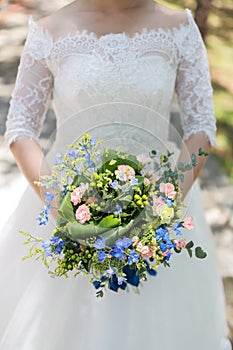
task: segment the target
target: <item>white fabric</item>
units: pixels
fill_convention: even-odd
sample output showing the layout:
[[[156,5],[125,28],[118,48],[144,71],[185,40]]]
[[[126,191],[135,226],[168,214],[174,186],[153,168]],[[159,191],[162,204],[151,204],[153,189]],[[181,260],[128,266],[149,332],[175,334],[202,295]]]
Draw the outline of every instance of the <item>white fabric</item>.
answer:
[[[51,95],[53,99],[57,120],[56,140],[48,156],[51,161],[57,151],[64,151],[67,144],[72,142],[85,131],[91,132],[93,136],[104,138],[109,146],[120,146],[124,149],[143,152],[155,148],[175,150],[175,145],[168,142],[169,114],[173,93],[175,88],[183,117],[184,139],[200,131],[204,131],[212,144],[215,142],[215,123],[212,100],[212,94],[205,48],[190,12],[186,10],[188,22],[172,29],[160,28],[143,30],[130,36],[125,33],[107,34],[100,37],[86,31],[78,31],[54,40],[52,36],[31,19],[29,33],[22,58],[8,117],[6,137],[9,144],[23,135],[37,140]],[[176,350],[227,350],[231,348],[227,340],[223,289],[216,262],[213,242],[210,230],[205,221],[197,182],[187,200],[189,213],[195,217],[196,229],[186,235],[208,251],[208,258],[204,261],[189,258],[185,252],[171,259],[172,269],[161,268],[155,278],[151,277],[140,289],[140,296],[132,290],[117,294],[108,291],[103,300],[96,300],[94,290],[86,277],[76,279],[51,279],[39,262],[20,262],[20,258],[25,254],[25,248],[22,244],[22,239],[16,231],[20,229],[47,237],[53,227],[38,228],[34,218],[39,214],[41,204],[31,189],[27,189],[15,213],[3,231],[0,240],[1,292],[0,348],[6,350],[47,350],[78,349],[93,350],[140,349],[145,346],[151,349]]]

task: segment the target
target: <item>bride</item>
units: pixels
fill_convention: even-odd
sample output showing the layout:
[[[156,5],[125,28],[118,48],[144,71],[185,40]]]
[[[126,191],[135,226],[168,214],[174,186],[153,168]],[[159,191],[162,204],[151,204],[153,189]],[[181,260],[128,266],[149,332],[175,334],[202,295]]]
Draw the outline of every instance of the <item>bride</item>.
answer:
[[[41,208],[40,191],[34,184],[41,174],[48,173],[55,154],[85,131],[90,130],[103,137],[115,132],[115,121],[122,123],[121,139],[126,140],[132,136],[124,125],[135,125],[134,130],[144,130],[147,135],[150,131],[164,144],[168,136],[170,106],[175,90],[182,115],[183,139],[179,160],[188,160],[188,154],[195,153],[200,147],[208,151],[215,142],[215,123],[210,80],[206,52],[200,34],[189,10],[183,11],[174,11],[151,0],[77,0],[51,15],[36,22],[31,18],[29,22],[29,31],[20,65],[8,115],[6,138],[18,164],[31,186],[25,192],[17,209],[2,232],[0,244],[1,292],[0,349],[5,350],[57,350],[68,349],[72,350],[139,349],[143,347],[159,350],[231,350],[227,335],[223,289],[216,262],[211,232],[205,221],[197,179],[205,160],[200,158],[194,172],[186,174],[182,190],[188,204],[188,209],[195,219],[194,240],[208,251],[208,257],[205,261],[189,260],[185,254],[172,258],[172,269],[161,269],[156,277],[148,280],[141,289],[140,294],[123,292],[118,294],[109,291],[102,300],[97,300],[85,277],[74,279],[51,279],[39,262],[21,263],[21,257],[26,254],[18,229],[46,236],[52,231],[52,224],[45,229],[38,228],[35,219]],[[45,158],[38,137],[50,99],[52,98],[57,119],[56,140]]]

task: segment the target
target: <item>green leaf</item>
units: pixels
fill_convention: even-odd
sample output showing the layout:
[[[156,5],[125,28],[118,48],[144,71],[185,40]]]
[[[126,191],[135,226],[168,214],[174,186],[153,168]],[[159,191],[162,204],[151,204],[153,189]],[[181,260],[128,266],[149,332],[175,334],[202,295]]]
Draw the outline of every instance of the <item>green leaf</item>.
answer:
[[[189,241],[186,245],[186,248],[189,249],[193,247],[194,245],[193,241]]]
[[[187,248],[187,251],[191,259],[192,255],[192,250],[189,248]]]
[[[136,156],[122,152],[117,151],[119,150],[105,149],[103,155],[102,160],[103,164],[98,170],[98,172],[103,173],[107,169],[113,172],[117,169],[118,165],[128,165],[132,167],[135,171],[136,173],[140,171],[142,167],[140,163],[137,159]]]
[[[199,156],[205,155],[203,156],[207,156],[210,154],[206,151],[202,150],[202,148],[199,148],[198,153]]]
[[[112,228],[118,226],[119,226],[120,222],[120,220],[112,215],[109,215],[105,217],[99,222],[98,226],[104,228],[104,227],[107,228]]]
[[[195,248],[195,256],[200,259],[203,259],[207,257],[207,253],[200,247],[199,246]]]
[[[185,171],[185,168],[184,163],[180,162],[178,164],[178,169],[183,172]]]

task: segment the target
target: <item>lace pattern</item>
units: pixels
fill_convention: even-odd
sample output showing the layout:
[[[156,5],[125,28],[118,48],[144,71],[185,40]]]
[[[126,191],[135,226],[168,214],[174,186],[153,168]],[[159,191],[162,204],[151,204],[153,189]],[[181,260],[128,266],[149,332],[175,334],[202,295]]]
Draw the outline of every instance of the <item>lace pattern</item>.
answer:
[[[173,87],[172,76],[176,77],[176,91],[183,118],[184,139],[200,131],[204,131],[211,144],[215,144],[215,133],[216,129],[212,99],[212,92],[206,51],[199,32],[190,11],[186,9],[188,24],[180,24],[177,28],[167,29],[144,29],[132,36],[122,33],[115,34],[111,33],[98,37],[93,33],[89,33],[85,30],[64,36],[54,41],[50,35],[31,18],[29,22],[30,29],[21,59],[19,70],[9,109],[7,124],[6,139],[9,144],[23,134],[37,140],[49,102],[54,89],[65,89],[77,100],[82,100],[85,91],[85,101],[92,102],[92,97],[98,98],[98,93],[111,102],[114,97],[117,101],[121,99],[120,90],[126,95],[133,91],[134,98],[141,104],[145,104],[163,113],[169,113]],[[64,75],[74,77],[69,81],[63,81]],[[74,64],[70,64],[70,60],[75,59]],[[147,97],[143,94],[144,89],[147,93]],[[62,100],[57,103],[62,105]]]

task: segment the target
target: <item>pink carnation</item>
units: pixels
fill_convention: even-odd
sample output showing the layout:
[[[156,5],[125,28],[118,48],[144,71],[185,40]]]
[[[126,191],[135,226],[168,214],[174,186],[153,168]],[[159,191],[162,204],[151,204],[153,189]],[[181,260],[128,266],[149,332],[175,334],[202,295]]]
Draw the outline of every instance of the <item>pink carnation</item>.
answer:
[[[142,247],[141,253],[144,257],[151,258],[153,255],[152,245],[147,245]]]
[[[165,193],[165,196],[172,199],[175,197],[176,193],[175,188],[174,190],[174,185],[170,183],[161,183],[160,186],[160,192],[161,192]]]
[[[76,205],[80,203],[83,196],[85,192],[88,188],[88,183],[84,184],[85,183],[81,183],[80,186],[75,189],[71,194],[71,202],[75,205]]]
[[[75,216],[77,220],[78,221],[82,224],[83,224],[87,221],[89,221],[91,217],[89,209],[84,203],[83,205],[79,206],[77,210],[76,211]]]
[[[185,240],[175,240],[176,248],[177,250],[181,250],[181,249],[186,247],[186,243]]]
[[[115,174],[119,176],[122,174],[125,174],[126,176],[126,180],[130,180],[135,177],[135,172],[133,168],[128,165],[119,165],[117,170],[115,170]]]
[[[193,219],[192,217],[188,217],[184,219],[183,226],[184,227],[189,230],[192,230],[194,227]]]

